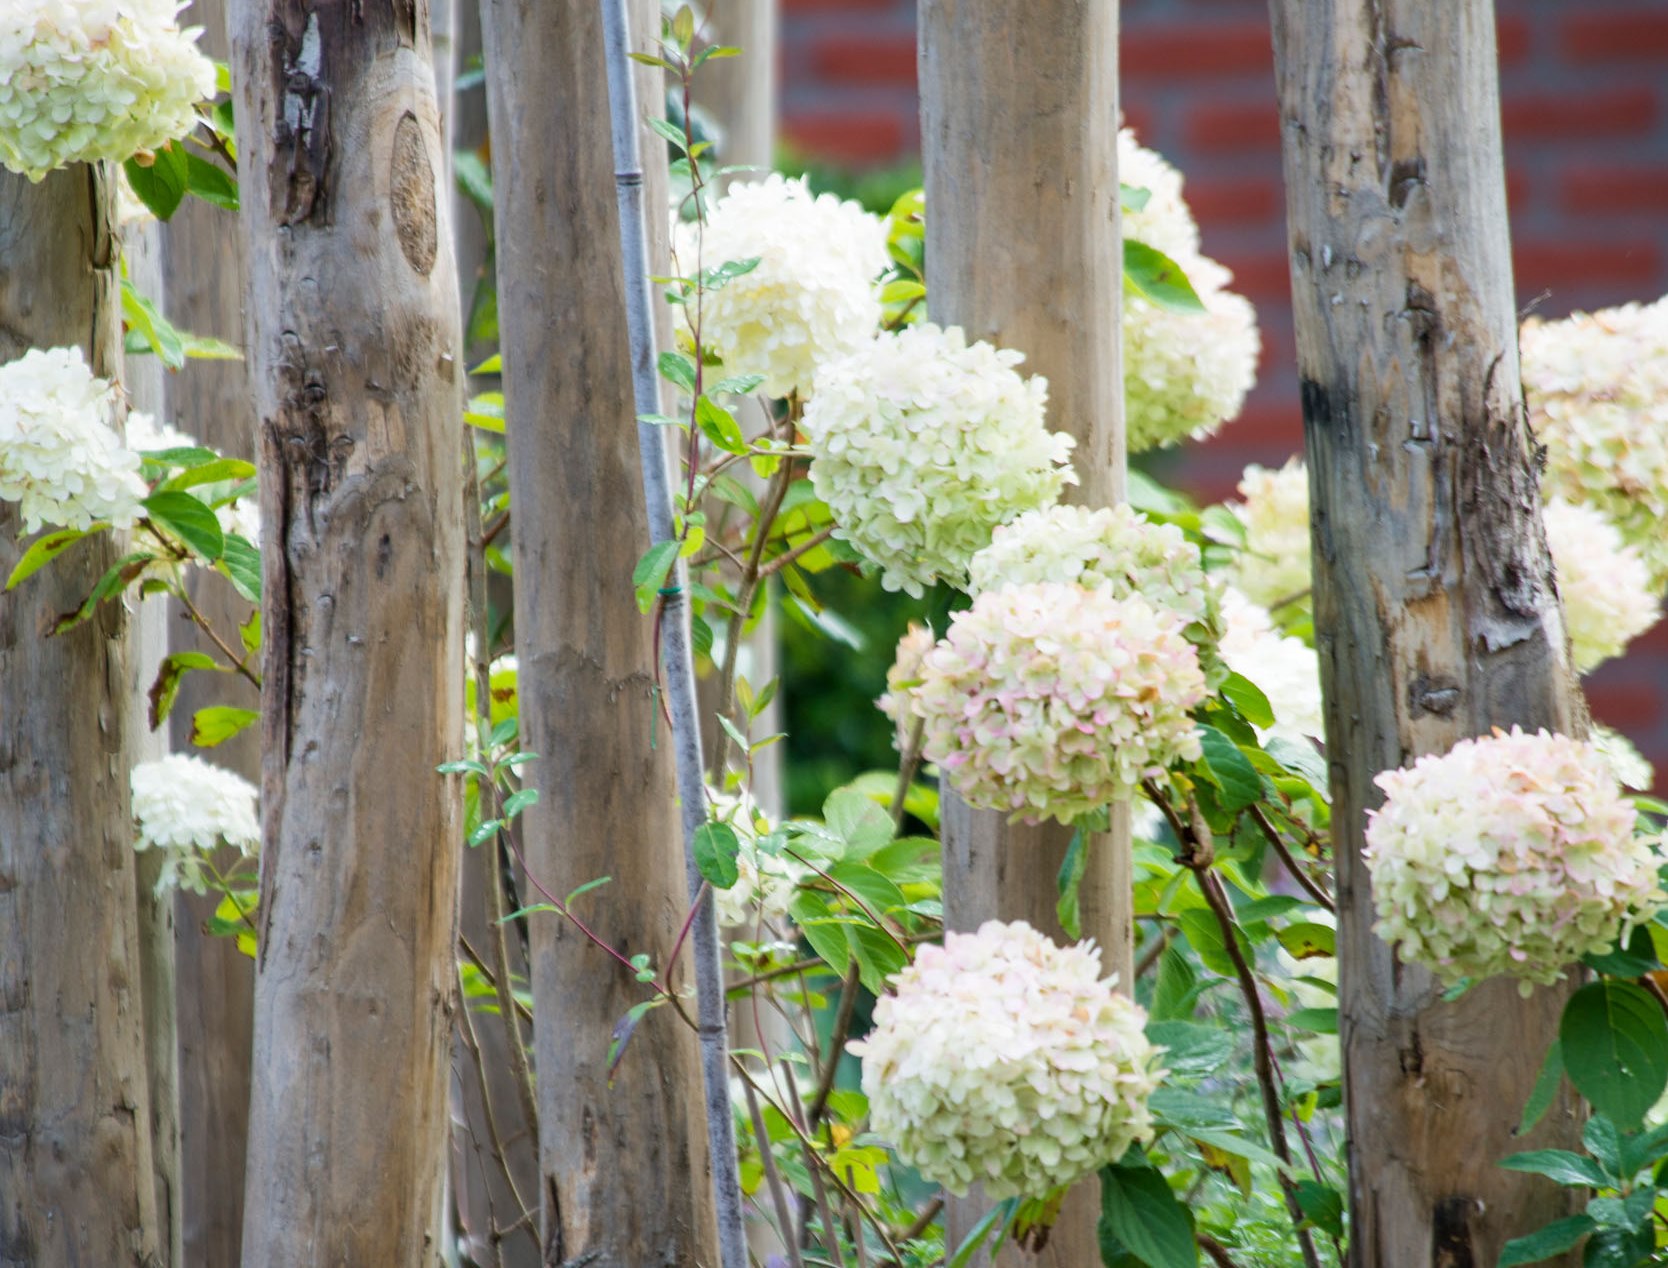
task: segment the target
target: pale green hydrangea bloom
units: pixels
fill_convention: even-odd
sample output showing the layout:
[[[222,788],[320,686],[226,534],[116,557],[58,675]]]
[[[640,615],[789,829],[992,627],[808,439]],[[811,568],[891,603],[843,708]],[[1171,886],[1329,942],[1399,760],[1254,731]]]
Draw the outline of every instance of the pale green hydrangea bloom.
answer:
[[[1662,613],[1648,570],[1638,551],[1627,544],[1603,512],[1590,505],[1574,504],[1555,497],[1545,505],[1543,516],[1576,669],[1583,673],[1624,652],[1628,643],[1656,623]]]

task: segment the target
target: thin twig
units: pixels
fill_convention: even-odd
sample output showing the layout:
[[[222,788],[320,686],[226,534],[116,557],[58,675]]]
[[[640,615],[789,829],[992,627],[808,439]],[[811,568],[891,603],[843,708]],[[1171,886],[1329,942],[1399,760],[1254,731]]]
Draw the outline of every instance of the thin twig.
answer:
[[[897,1240],[901,1242],[907,1242],[922,1236],[938,1217],[945,1205],[945,1198],[942,1192],[931,1200],[915,1218],[910,1225],[899,1234]]]
[[[1226,1247],[1208,1234],[1201,1231],[1195,1231],[1195,1239],[1199,1245],[1219,1268],[1237,1268]]]
[[[838,1236],[821,1171],[817,1165],[818,1157],[808,1133],[799,1136],[823,1225],[825,1242],[824,1247],[843,1268],[844,1258],[839,1247]],[[794,1078],[784,1062],[785,1081],[793,1118],[800,1123],[807,1122]]]
[[[232,668],[243,676],[258,690],[262,687],[261,678],[247,666],[247,654],[240,659],[214,629],[207,619],[193,603],[188,592],[188,587],[181,585],[174,591],[192,620],[216,646],[231,664]]]
[[[844,1045],[849,1033],[854,1013],[860,979],[857,965],[854,961],[849,968],[843,984],[830,1037],[828,1061],[822,1070],[807,1122],[810,1133],[815,1134],[828,1103],[836,1078]]]
[[[1152,969],[1174,936],[1174,926],[1163,925],[1154,938],[1153,945],[1148,948],[1137,963],[1132,973],[1137,981]]]
[[[761,1154],[764,1177],[775,1208],[781,1238],[787,1249],[792,1268],[805,1268],[794,1229],[786,1195],[776,1168],[770,1139],[766,1131],[756,1093],[750,1081],[744,1080],[742,1084],[755,1135],[755,1139]]]
[[[901,830],[905,811],[905,804],[922,756],[922,740],[924,729],[924,719],[916,716],[912,721],[905,740],[905,745],[901,757],[898,778],[889,812],[896,830]]]
[[[492,1102],[483,1058],[470,1009],[460,1008],[461,1020],[460,1032],[472,1057],[477,1077],[477,1089],[493,1154],[502,1172],[511,1197],[519,1211],[524,1215],[531,1209],[520,1192],[509,1161]],[[527,1231],[537,1247],[539,1239],[536,1230],[529,1227]],[[496,1218],[493,1222],[496,1233]]]
[[[1336,913],[1336,904],[1330,895],[1300,867],[1279,832],[1260,806],[1253,804],[1248,810],[1268,842],[1273,846],[1290,874],[1310,895],[1316,902],[1329,912]]]
[[[469,941],[466,935],[459,931],[459,946],[468,960],[494,990],[497,995],[497,981],[496,976],[480,954]],[[512,991],[512,997],[517,1012],[531,1024],[533,1015],[529,1007],[513,996]]]
[[[809,539],[762,564],[759,570],[760,579],[765,578],[796,561],[813,549],[830,539],[834,531],[834,526],[830,525],[814,533]]]

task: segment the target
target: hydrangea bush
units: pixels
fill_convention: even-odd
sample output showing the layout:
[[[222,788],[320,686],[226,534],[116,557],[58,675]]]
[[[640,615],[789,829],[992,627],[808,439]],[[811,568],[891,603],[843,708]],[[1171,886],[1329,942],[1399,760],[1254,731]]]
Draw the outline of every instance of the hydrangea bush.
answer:
[[[802,422],[812,456],[811,481],[837,522],[836,536],[850,542],[879,567],[883,586],[918,596],[936,579],[963,584],[972,555],[990,542],[995,527],[1054,502],[1065,485],[1077,482],[1069,463],[1074,440],[1045,426],[1046,380],[1017,373],[1022,354],[978,342],[968,345],[962,330],[923,323],[875,339],[848,356],[823,364]]]
[[[1256,465],[1247,467],[1237,487],[1241,499],[1228,507],[1243,525],[1244,546],[1228,569],[1229,580],[1250,600],[1269,610],[1307,595],[1311,587],[1309,500],[1307,473],[1302,458],[1294,457],[1276,471]]]
[[[1649,839],[1636,833],[1637,811],[1620,794],[1611,768],[1591,745],[1544,731],[1532,734],[1518,729],[1456,744],[1447,754],[1422,756],[1409,768],[1379,774],[1386,802],[1369,816],[1364,857],[1372,878],[1378,932],[1406,961],[1423,964],[1449,985],[1469,977],[1510,976],[1520,979],[1525,995],[1534,983],[1551,983],[1583,955],[1609,950],[1621,929],[1650,919],[1668,900],[1657,884],[1658,858]]]
[[[10,0],[0,14],[0,164],[37,182],[53,169],[77,162],[124,161],[187,134],[197,123],[196,107],[216,93],[215,66],[195,47],[201,28],[179,28],[174,0]]]
[[[1637,550],[1623,542],[1620,534],[1602,512],[1586,504],[1573,504],[1554,497],[1544,508],[1544,521],[1575,665],[1583,673],[1624,652],[1628,643],[1660,620],[1661,609],[1649,571]]]
[[[256,814],[256,789],[239,775],[192,755],[174,754],[135,766],[130,775],[133,812],[137,827],[136,850],[158,849],[167,855],[157,887],[159,893],[178,886],[203,895],[217,879],[212,857],[223,846],[235,848],[246,859],[258,854],[261,829]]]
[[[862,1082],[873,1128],[928,1178],[959,1195],[978,1182],[991,1198],[1039,1196],[1080,1179],[1153,1135],[1147,1100],[1164,1078],[1160,1053],[1145,1036],[1145,1012],[1100,975],[1100,952],[1089,942],[1060,947],[1023,922],[987,921],[975,934],[947,933],[942,946],[924,946],[876,1005],[874,1029],[866,1039],[849,1046],[863,1061]]]

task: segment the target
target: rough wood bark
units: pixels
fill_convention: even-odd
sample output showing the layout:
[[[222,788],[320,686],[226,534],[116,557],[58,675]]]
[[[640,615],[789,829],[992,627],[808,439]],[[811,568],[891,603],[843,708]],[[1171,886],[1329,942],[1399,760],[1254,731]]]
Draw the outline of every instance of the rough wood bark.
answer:
[[[931,220],[927,261],[928,307],[933,320],[1027,354],[1024,371],[1048,377],[1050,425],[1077,437],[1075,500],[1095,507],[1123,498],[1125,466],[1119,348],[1121,276],[1115,122],[1117,117],[1117,2],[1109,0],[923,0],[920,11],[920,72],[925,189]],[[1057,825],[1010,826],[999,813],[973,811],[954,796],[946,798],[943,827],[946,927],[967,930],[990,918],[1022,919],[1060,940],[1055,879],[1071,834]],[[1119,812],[1109,833],[1094,837],[1082,894],[1082,932],[1103,946],[1103,970],[1131,982],[1132,942],[1128,816]],[[1071,1192],[1046,1249],[1036,1257],[1005,1250],[998,1262],[1079,1267],[1097,1262],[1098,1183],[1091,1179]],[[948,1225],[953,1247],[988,1206],[972,1198],[948,1203]]]
[[[263,861],[243,1259],[265,1265],[332,1263],[429,1264],[438,1258],[455,965],[460,780],[435,774],[435,764],[460,757],[462,726],[462,477],[458,435],[463,365],[426,6],[252,0],[235,8],[231,30],[248,273],[248,348],[259,439],[264,547]]]
[[[587,922],[614,946],[664,966],[686,911],[670,737],[658,712],[651,627],[634,604],[629,575],[649,536],[640,475],[613,174],[599,7],[595,4],[541,5],[522,0],[490,0],[482,6],[496,179],[495,218],[516,558],[516,619],[522,742],[542,758],[523,770],[544,796],[523,820],[530,867],[557,894],[607,874],[613,881],[580,899]],[[532,923],[545,1258],[552,1266],[581,1259],[602,1268],[640,1268],[717,1262],[708,1191],[692,1182],[704,1171],[689,1114],[702,1100],[694,1036],[664,1008],[641,1019],[610,1088],[606,1066],[612,1029],[645,994],[630,975],[565,922],[549,917]]]
[[[87,622],[61,637],[45,636],[55,617],[76,607],[120,553],[114,537],[100,534],[0,600],[0,870],[0,1265],[71,1264],[154,1265],[167,1250],[158,1229],[154,1195],[130,809],[129,624],[123,604],[103,604]],[[80,346],[99,375],[114,376],[121,363],[113,168],[78,165],[35,183],[0,171],[0,363],[17,358],[31,347]],[[15,506],[0,503],[0,572],[9,573],[21,552]]]
[[[1533,452],[1521,402],[1499,118],[1493,7],[1489,0],[1344,4],[1331,0],[1275,0],[1274,15],[1297,338],[1313,509],[1316,627],[1326,699],[1339,893],[1342,1038],[1347,1062],[1353,1264],[1492,1266],[1505,1241],[1570,1211],[1575,1193],[1495,1164],[1515,1149],[1578,1143],[1576,1108],[1564,1094],[1528,1141],[1512,1135],[1570,987],[1547,988],[1522,1001],[1510,982],[1489,982],[1447,1006],[1427,972],[1402,966],[1373,934],[1370,882],[1359,860],[1365,809],[1380,802],[1373,775],[1499,725],[1581,731],[1585,714],[1570,673],[1541,524]]]
[[[167,859],[164,851],[150,849],[136,856],[135,892],[145,1023],[155,1194],[160,1244],[166,1248],[166,1264],[179,1265],[183,1259],[180,1071],[176,1004],[175,897],[172,891],[159,894],[156,889]],[[153,599],[139,603],[132,613],[131,681],[127,692],[134,763],[161,759],[170,749],[167,731],[148,729],[148,690],[168,649],[168,601]],[[166,310],[160,223],[148,219],[123,228],[123,253],[131,283]],[[165,367],[155,355],[125,356],[122,380],[131,408],[167,421]]]
[[[216,905],[213,897],[180,893],[176,907],[176,1011],[179,1033],[184,1268],[236,1268],[240,1264],[252,1046],[254,962],[237,950],[234,939],[210,936],[203,930]],[[187,199],[162,229],[168,313],[181,328],[221,338],[246,352],[243,326],[244,248],[237,217],[197,199]],[[224,454],[248,460],[255,459],[255,430],[247,361],[192,361],[167,380],[168,421]],[[193,750],[189,737],[195,710],[214,705],[259,709],[259,693],[240,676],[187,674],[170,718],[173,748],[221,765],[260,785],[260,735],[252,728],[209,750]],[[195,605],[217,629],[227,633],[246,617],[248,604],[220,576],[192,569],[187,581]],[[224,59],[228,52],[226,0],[194,0],[189,20],[204,27],[201,46],[208,55]],[[215,650],[187,619],[171,622],[171,651]]]
[[[710,112],[722,132],[721,156],[723,164],[759,166],[767,170],[773,165],[776,140],[777,49],[778,0],[717,0],[708,6],[708,24],[703,33],[709,43],[741,48],[741,56],[710,61],[702,67],[696,79],[697,103]],[[763,173],[737,175],[738,180],[762,179]]]

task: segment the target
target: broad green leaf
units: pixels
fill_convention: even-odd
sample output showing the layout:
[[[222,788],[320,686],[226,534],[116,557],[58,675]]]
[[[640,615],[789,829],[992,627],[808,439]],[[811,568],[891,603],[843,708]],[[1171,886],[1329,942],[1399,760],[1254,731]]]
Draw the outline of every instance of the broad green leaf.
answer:
[[[215,512],[198,498],[187,492],[155,492],[140,503],[150,518],[173,533],[196,554],[211,563],[220,558],[224,549],[225,537]]]
[[[1192,1016],[1197,984],[1197,976],[1187,959],[1173,944],[1160,955],[1157,978],[1150,1015],[1155,1021],[1168,1020],[1183,1020]]]
[[[1295,1195],[1300,1209],[1309,1221],[1335,1239],[1343,1238],[1343,1222],[1344,1200],[1338,1190],[1310,1179],[1302,1179],[1295,1184]]]
[[[653,608],[659,590],[664,586],[680,550],[680,543],[673,538],[652,545],[640,559],[633,572],[632,578],[640,611],[646,613]]]
[[[1228,699],[1246,720],[1256,726],[1266,728],[1273,725],[1274,716],[1271,704],[1264,693],[1256,684],[1237,672],[1230,672],[1220,689],[1222,695]]]
[[[198,710],[194,716],[190,738],[192,744],[201,747],[216,746],[257,722],[260,716],[259,711],[225,706],[211,706]]]
[[[1535,1084],[1527,1100],[1517,1132],[1519,1136],[1526,1135],[1539,1121],[1550,1107],[1563,1080],[1564,1070],[1560,1043],[1554,1040],[1550,1046]]]
[[[1162,252],[1148,245],[1129,238],[1124,238],[1124,276],[1126,283],[1138,293],[1161,307],[1183,312],[1205,313],[1205,307],[1180,265]]]
[[[85,530],[71,528],[57,530],[40,535],[33,541],[15,565],[5,584],[5,589],[9,591],[90,534],[108,527],[106,523],[100,522]]]
[[[149,162],[145,163],[136,157],[127,159],[123,165],[129,183],[137,197],[158,219],[166,221],[174,214],[186,194],[188,182],[185,148],[182,143],[170,143],[154,151]]]
[[[1183,932],[1203,964],[1213,972],[1232,978],[1237,972],[1224,942],[1221,927],[1214,913],[1207,908],[1191,908],[1180,913],[1179,920]],[[1250,962],[1251,949],[1242,932],[1236,926],[1235,935],[1239,941],[1241,953]]]
[[[884,993],[887,980],[907,964],[907,958],[901,947],[883,932],[866,923],[847,926],[858,964],[860,979],[864,987],[877,996]]]
[[[505,799],[502,808],[502,816],[506,821],[514,818],[539,800],[539,790],[535,788],[523,788],[515,792]]]
[[[826,900],[822,895],[806,890],[801,890],[791,905],[791,915],[813,951],[842,978],[848,970],[853,958],[852,944],[847,931],[850,926],[843,921],[829,920]]]
[[[697,424],[702,432],[716,447],[730,454],[744,454],[747,450],[747,443],[739,425],[731,412],[713,402],[710,397],[704,395],[696,401],[695,414]]]
[[[1566,1186],[1605,1187],[1611,1183],[1603,1168],[1593,1159],[1570,1151],[1554,1149],[1544,1149],[1513,1154],[1498,1164],[1505,1169],[1544,1176]]]
[[[661,375],[683,390],[692,393],[696,390],[694,364],[686,355],[673,351],[665,351],[658,356],[658,367]]]
[[[889,815],[862,791],[847,787],[834,790],[825,801],[823,815],[829,831],[846,845],[845,858],[861,859],[890,843],[894,835],[894,826]]]
[[[1282,947],[1292,956],[1297,959],[1334,957],[1336,953],[1336,932],[1332,927],[1312,922],[1300,922],[1278,929],[1275,934]]]
[[[159,486],[158,491],[178,491],[206,484],[230,481],[244,481],[252,478],[257,474],[254,464],[239,459],[220,457],[210,462],[185,468],[169,478]]]
[[[1286,1016],[1286,1023],[1293,1028],[1326,1034],[1337,1034],[1339,1025],[1338,1008],[1328,1008],[1312,1007],[1295,1010]]]
[[[906,907],[908,899],[897,885],[866,862],[843,861],[826,868],[828,876],[839,885],[851,891],[878,916]]]
[[[127,278],[121,280],[121,291],[124,322],[169,369],[179,369],[185,362],[185,344],[180,334],[166,319],[152,302],[141,294]]]
[[[259,550],[237,533],[225,533],[223,540],[223,550],[218,566],[240,595],[251,603],[259,604],[261,596],[261,558]]]
[[[1119,1164],[1108,1165],[1101,1169],[1101,1214],[1099,1232],[1103,1255],[1116,1250],[1108,1244],[1115,1240],[1151,1268],[1196,1268],[1198,1257],[1191,1214],[1177,1199],[1162,1174],[1149,1166]]]
[[[237,181],[221,167],[180,146],[183,151],[187,192],[217,207],[235,212],[239,209],[239,195]]]
[[[1067,937],[1075,940],[1081,936],[1081,915],[1080,900],[1082,883],[1086,872],[1089,848],[1087,835],[1081,826],[1074,830],[1057,876],[1058,900],[1056,910],[1061,929]]]
[[[1644,989],[1627,982],[1599,981],[1581,988],[1566,1004],[1560,1024],[1559,1040],[1566,1072],[1575,1088],[1623,1131],[1636,1130],[1668,1085],[1668,1024],[1657,1002]]]
[[[149,728],[154,732],[170,714],[184,674],[190,670],[223,671],[223,667],[211,656],[201,652],[189,651],[171,654],[163,658],[156,677],[148,693],[149,708],[148,713]]]
[[[1583,1127],[1583,1143],[1589,1154],[1601,1164],[1607,1174],[1615,1180],[1630,1178],[1621,1176],[1622,1157],[1623,1149],[1621,1137],[1614,1124],[1602,1114],[1594,1114]]]
[[[1237,811],[1257,801],[1262,796],[1262,782],[1252,764],[1229,737],[1212,726],[1200,726],[1199,731],[1207,777],[1220,790],[1222,808],[1228,811]]]
[[[1181,1080],[1202,1078],[1215,1072],[1231,1057],[1237,1045],[1236,1037],[1224,1028],[1195,1022],[1178,1020],[1157,1020],[1147,1023],[1146,1034],[1151,1042],[1166,1049],[1160,1061],[1172,1078]]]
[[[77,610],[58,617],[51,631],[52,636],[59,635],[78,625],[90,616],[100,603],[118,593],[141,574],[157,556],[147,552],[135,552],[120,559],[103,574]]]
[[[703,877],[716,889],[728,890],[736,884],[739,876],[737,859],[740,849],[739,837],[727,823],[707,822],[697,829],[693,841],[693,850],[697,867]]]

